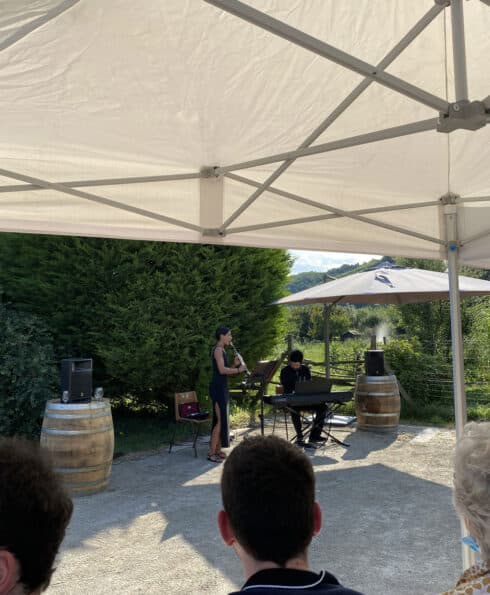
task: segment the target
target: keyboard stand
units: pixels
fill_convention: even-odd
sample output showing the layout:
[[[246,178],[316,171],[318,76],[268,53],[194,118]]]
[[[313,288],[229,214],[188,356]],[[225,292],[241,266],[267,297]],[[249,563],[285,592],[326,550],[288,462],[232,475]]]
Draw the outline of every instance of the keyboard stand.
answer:
[[[328,403],[327,404],[327,412],[324,424],[321,433],[326,435],[327,441],[329,437],[333,442],[346,448],[347,448],[351,445],[338,439],[333,435],[331,431],[332,427],[332,421],[335,411],[337,408]],[[327,426],[327,430],[325,426]]]
[[[327,409],[323,426],[321,429],[321,434],[326,438],[325,445],[326,445],[329,439],[335,443],[347,449],[351,445],[338,439],[332,434],[331,427],[331,421],[333,417],[335,409],[329,402],[326,403]],[[313,429],[313,421],[310,422],[302,412],[300,412],[300,416],[304,424],[305,429],[304,436],[305,439],[309,437]]]
[[[321,433],[326,439],[325,445],[329,439],[335,443],[344,447],[347,448],[351,445],[336,438],[331,431],[331,421],[336,409],[335,405],[341,406],[338,404],[325,402],[327,409],[324,424],[321,430]],[[280,407],[290,413],[299,413],[304,429],[303,437],[305,442],[310,435],[313,428],[313,421],[310,421],[306,416],[306,411],[313,411],[307,407],[303,410],[299,411],[285,404]],[[263,412],[264,408],[263,404],[263,400],[261,400],[261,412],[260,416],[261,420],[261,430],[263,436],[264,434],[264,417]],[[294,442],[298,435],[294,435],[289,442]],[[328,425],[328,429],[326,429],[324,425]]]

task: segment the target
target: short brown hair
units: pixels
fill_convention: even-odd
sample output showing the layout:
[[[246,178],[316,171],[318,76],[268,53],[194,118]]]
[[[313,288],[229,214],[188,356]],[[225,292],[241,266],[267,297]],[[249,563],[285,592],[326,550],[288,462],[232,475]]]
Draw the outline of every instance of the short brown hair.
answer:
[[[44,590],[48,585],[52,574],[54,561],[72,513],[73,505],[53,471],[49,459],[37,444],[16,438],[2,438],[0,442],[0,548],[7,550],[14,555],[20,566],[20,581],[28,593],[40,588]]]
[[[237,539],[247,552],[257,560],[264,561],[272,561],[282,566],[290,559],[304,553],[311,542],[314,529],[314,514],[315,482],[313,469],[310,461],[304,453],[286,441],[275,436],[259,436],[246,439],[231,452],[224,466],[221,484],[224,509]]]

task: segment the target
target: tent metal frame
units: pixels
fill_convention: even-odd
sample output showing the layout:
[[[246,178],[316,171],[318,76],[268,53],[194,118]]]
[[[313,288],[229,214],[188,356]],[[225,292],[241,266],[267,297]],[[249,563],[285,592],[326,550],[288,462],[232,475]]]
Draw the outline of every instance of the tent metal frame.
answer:
[[[65,194],[84,199],[145,217],[155,220],[172,224],[195,231],[201,232],[202,228],[194,224],[168,217],[155,212],[125,204],[114,200],[66,186],[61,183],[51,182],[23,174],[0,168],[0,176],[26,182],[28,184],[35,185],[41,189],[51,189]]]
[[[448,112],[449,105],[447,101],[419,88],[405,81],[355,57],[262,12],[253,8],[248,5],[237,0],[204,0],[204,1],[274,34],[286,40],[357,73],[423,104],[443,112]],[[445,0],[444,5],[449,6],[449,0]]]
[[[65,0],[50,10],[45,14],[34,20],[23,25],[11,35],[7,37],[4,41],[0,43],[0,51],[15,44],[21,39],[25,37],[35,30],[43,26],[48,22],[56,18],[61,14],[71,8],[81,0]]]
[[[435,205],[439,200],[350,211],[340,209],[271,187],[272,183],[299,158],[431,130],[437,130],[442,118],[450,118],[450,109],[467,100],[466,67],[462,0],[434,0],[434,4],[375,67],[335,48],[237,0],[202,0],[297,44],[365,77],[308,137],[296,150],[237,164],[211,168],[200,172],[58,182],[52,182],[1,169],[0,175],[27,182],[27,184],[0,186],[0,193],[6,193],[50,189],[203,234],[211,236],[222,236],[269,228],[314,222],[339,217],[345,217],[429,242],[447,246],[447,241],[369,218],[365,214],[402,210]],[[95,194],[73,190],[77,188],[161,182],[209,177],[211,171],[214,176],[223,176],[257,186],[254,192],[217,230],[210,230],[195,224],[136,207]],[[421,32],[449,5],[451,10],[456,93],[456,104],[450,104],[384,71]],[[438,117],[317,145],[310,146],[373,82],[379,83],[442,112]],[[258,197],[266,191],[329,212],[329,215],[320,215],[240,227],[229,227]],[[1,50],[76,4],[79,0],[65,0],[42,18],[23,28],[22,33],[0,46]],[[245,169],[276,162],[283,162],[263,183],[233,175],[231,171]],[[458,245],[465,245],[490,234],[490,230],[458,241]],[[448,132],[463,127],[465,117],[470,120],[472,113],[467,112]],[[490,197],[469,197],[458,200],[464,202],[490,200]],[[490,118],[490,110],[485,107],[485,113]]]
[[[51,189],[94,202],[210,236],[221,236],[289,225],[302,224],[339,217],[346,217],[371,225],[441,245],[447,245],[447,241],[397,226],[385,224],[363,215],[435,205],[438,201],[428,201],[416,203],[350,211],[339,209],[271,187],[272,183],[299,158],[431,130],[437,130],[442,117],[448,118],[450,105],[437,97],[428,101],[427,92],[383,72],[421,32],[446,8],[451,6],[451,19],[453,35],[453,48],[457,102],[467,102],[466,67],[462,0],[434,0],[434,4],[376,66],[368,64],[236,0],[203,0],[206,2],[267,30],[360,74],[366,76],[308,137],[296,150],[246,162],[213,168],[207,168],[206,173],[200,172],[58,182],[51,182],[0,169],[0,175],[23,181],[31,180],[25,184],[0,186],[0,193]],[[150,183],[208,177],[210,169],[215,176],[224,176],[256,186],[254,193],[216,230],[205,229],[201,226],[100,196],[92,193],[73,191],[74,188]],[[377,82],[443,112],[438,117],[317,145],[310,146],[373,82]],[[320,215],[240,227],[229,227],[258,197],[267,191],[331,213],[325,216]],[[263,183],[232,175],[232,171],[254,167],[277,162],[283,162]],[[62,12],[72,7],[79,0],[66,0],[41,19],[27,25],[22,35],[8,41],[6,47]],[[465,245],[490,234],[489,230],[459,241],[459,245]],[[458,202],[490,200],[490,197],[467,197]],[[464,127],[461,121],[457,127]]]

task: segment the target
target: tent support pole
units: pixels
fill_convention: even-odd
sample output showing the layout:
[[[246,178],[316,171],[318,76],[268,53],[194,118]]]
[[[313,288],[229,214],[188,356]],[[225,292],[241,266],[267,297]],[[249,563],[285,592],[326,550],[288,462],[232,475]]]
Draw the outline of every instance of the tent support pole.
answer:
[[[450,292],[450,305],[453,358],[453,384],[455,408],[456,429],[456,433],[458,440],[462,435],[464,426],[466,422],[466,410],[463,359],[462,336],[459,287],[458,278],[458,249],[450,245],[448,252],[449,286]]]
[[[464,23],[463,8],[462,0],[451,0],[451,19],[452,29],[453,51],[455,86],[455,92],[456,102],[468,99],[468,93],[466,61]]]
[[[467,419],[464,377],[463,343],[461,317],[458,270],[459,264],[459,258],[457,240],[457,208],[455,204],[445,204],[444,209],[448,242],[448,248],[447,252],[450,306],[453,376],[453,385],[456,431],[456,439],[460,440]],[[462,555],[463,571],[476,562],[474,554],[466,545],[462,544]],[[460,519],[462,538],[468,534],[463,520]]]

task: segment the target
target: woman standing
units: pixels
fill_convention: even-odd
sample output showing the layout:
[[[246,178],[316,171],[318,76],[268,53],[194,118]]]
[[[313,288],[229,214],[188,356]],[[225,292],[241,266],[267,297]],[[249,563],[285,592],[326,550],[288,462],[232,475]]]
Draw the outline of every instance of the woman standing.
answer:
[[[228,409],[229,397],[227,383],[227,375],[236,375],[246,370],[246,365],[241,365],[239,359],[235,358],[234,363],[234,367],[229,367],[225,346],[230,345],[232,341],[232,336],[231,331],[228,327],[222,326],[217,329],[215,334],[217,342],[213,348],[211,353],[212,357],[212,378],[210,386],[210,394],[213,406],[213,415],[212,428],[209,453],[207,459],[215,463],[220,463],[227,457],[220,448],[229,446],[228,417]]]

